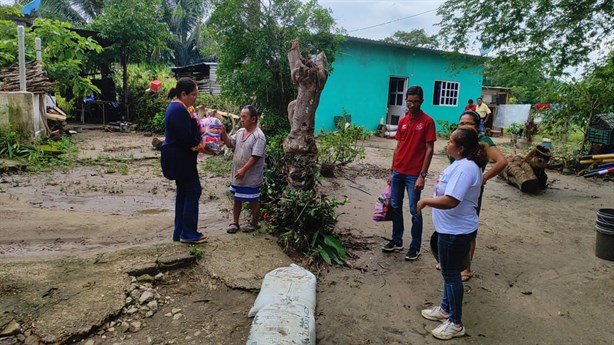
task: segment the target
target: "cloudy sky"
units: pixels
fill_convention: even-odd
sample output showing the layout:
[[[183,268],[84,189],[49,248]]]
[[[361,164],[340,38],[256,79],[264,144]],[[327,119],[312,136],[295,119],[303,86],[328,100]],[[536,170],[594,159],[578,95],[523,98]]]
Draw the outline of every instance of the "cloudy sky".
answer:
[[[318,0],[321,6],[332,10],[333,16],[339,25],[347,30],[349,35],[354,36],[373,39],[380,39],[391,36],[395,31],[410,31],[414,29],[423,29],[430,35],[437,33],[439,29],[436,25],[441,19],[436,15],[436,9],[445,2],[441,0],[397,0],[393,1],[379,0]]]
[[[441,20],[436,14],[436,9],[445,1],[441,0],[395,0],[391,1],[383,0],[317,0],[322,7],[331,9],[338,25],[346,29],[349,35],[359,37],[374,39],[380,39],[391,36],[396,30],[409,31],[413,29],[423,29],[429,34],[434,34],[438,32],[438,28],[435,24]],[[15,0],[0,0],[1,4],[13,4]]]

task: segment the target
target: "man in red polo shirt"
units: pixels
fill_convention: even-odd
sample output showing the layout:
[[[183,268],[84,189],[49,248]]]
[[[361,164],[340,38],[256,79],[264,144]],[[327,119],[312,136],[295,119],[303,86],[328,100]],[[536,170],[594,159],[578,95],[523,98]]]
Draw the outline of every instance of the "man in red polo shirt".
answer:
[[[423,89],[419,86],[411,86],[406,92],[406,102],[408,110],[405,116],[400,120],[395,138],[398,140],[393,156],[393,164],[388,182],[391,187],[391,205],[393,216],[392,240],[381,249],[385,252],[390,252],[403,250],[403,238],[404,228],[402,207],[405,189],[408,193],[410,214],[412,215],[411,241],[405,260],[416,260],[420,254],[423,225],[422,215],[417,212],[416,206],[425,184],[425,180],[430,165],[434,150],[434,143],[436,139],[436,129],[433,119],[423,112],[420,107],[423,101]]]

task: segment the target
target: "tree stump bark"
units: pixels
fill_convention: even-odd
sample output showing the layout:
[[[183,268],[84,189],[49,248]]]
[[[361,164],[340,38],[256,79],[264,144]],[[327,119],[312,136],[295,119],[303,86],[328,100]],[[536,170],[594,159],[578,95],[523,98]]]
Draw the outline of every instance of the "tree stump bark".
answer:
[[[288,117],[291,129],[283,145],[288,171],[288,185],[295,190],[310,190],[315,186],[315,175],[313,171],[317,164],[317,148],[314,135],[315,112],[319,103],[320,96],[328,77],[328,68],[326,55],[322,52],[314,58],[303,58],[299,52],[298,41],[294,41],[288,55],[291,71],[291,81],[298,86],[298,98],[288,104]]]

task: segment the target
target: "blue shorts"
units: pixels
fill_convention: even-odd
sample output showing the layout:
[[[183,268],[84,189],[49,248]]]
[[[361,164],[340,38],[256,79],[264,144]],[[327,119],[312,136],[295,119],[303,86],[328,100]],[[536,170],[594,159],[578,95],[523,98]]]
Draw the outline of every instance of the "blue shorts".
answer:
[[[260,187],[247,187],[231,185],[229,189],[230,193],[234,195],[234,201],[244,202],[259,201],[260,191]]]

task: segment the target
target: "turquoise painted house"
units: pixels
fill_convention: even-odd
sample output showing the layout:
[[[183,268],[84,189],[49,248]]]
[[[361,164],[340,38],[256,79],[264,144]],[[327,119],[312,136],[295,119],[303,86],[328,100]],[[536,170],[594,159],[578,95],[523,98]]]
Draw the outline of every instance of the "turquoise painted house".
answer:
[[[424,91],[424,101],[421,108],[435,120],[446,120],[452,123],[457,121],[469,99],[476,100],[481,94],[483,75],[483,65],[474,63],[469,68],[453,62],[445,52],[423,48],[417,48],[349,36],[339,52],[333,64],[334,71],[329,77],[321,96],[320,103],[316,111],[315,132],[335,130],[335,117],[343,115],[344,109],[351,118],[351,122],[368,130],[376,130],[381,121],[387,124],[397,124],[405,112],[405,92],[409,86],[420,85]],[[465,55],[461,58],[467,61],[478,57]]]

